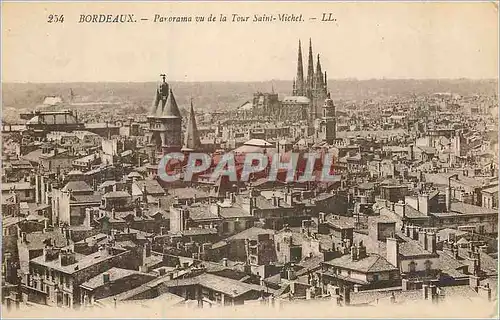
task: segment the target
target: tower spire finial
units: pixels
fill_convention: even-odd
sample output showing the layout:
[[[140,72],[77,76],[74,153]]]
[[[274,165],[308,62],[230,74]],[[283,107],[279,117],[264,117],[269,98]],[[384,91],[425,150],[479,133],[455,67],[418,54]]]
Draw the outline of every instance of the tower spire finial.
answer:
[[[320,54],[317,54],[317,61],[315,78],[314,89],[317,90],[322,90],[323,86],[324,86],[324,82],[322,69],[320,61]]]
[[[303,66],[302,55],[301,44],[301,40],[299,39],[298,53],[297,62],[297,69],[296,86],[296,90],[295,94],[299,96],[304,95],[304,81]]]
[[[166,81],[166,74],[162,73],[163,74],[160,74],[161,79],[162,77],[162,82],[165,83]]]
[[[312,41],[310,37],[309,41],[309,45],[308,64],[307,83],[307,91],[311,91],[313,89],[314,77],[314,65],[312,47]]]

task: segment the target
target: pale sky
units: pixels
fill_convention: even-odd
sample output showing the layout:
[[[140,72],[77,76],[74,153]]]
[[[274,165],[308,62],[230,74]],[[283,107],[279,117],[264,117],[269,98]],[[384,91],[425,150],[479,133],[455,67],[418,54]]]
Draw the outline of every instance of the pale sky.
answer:
[[[295,78],[298,40],[302,40],[305,71],[307,61],[308,39],[312,37],[314,54],[320,53],[323,68],[330,79],[353,78],[363,79],[382,78],[498,78],[498,12],[494,3],[219,3],[89,3],[3,3],[2,18],[2,81],[7,82],[157,81],[159,73],[166,72],[170,81],[264,81],[273,79],[290,80]],[[152,23],[155,13],[163,16],[206,15],[214,15],[237,13],[243,15],[263,14],[276,15],[280,13],[303,14],[305,21],[300,23],[220,23]],[[133,13],[138,20],[143,17],[151,20],[132,24],[78,24],[80,14],[97,14]],[[64,23],[47,23],[47,15],[52,14],[64,14]],[[320,22],[322,12],[332,12],[337,22]],[[317,16],[315,22],[308,19]]]

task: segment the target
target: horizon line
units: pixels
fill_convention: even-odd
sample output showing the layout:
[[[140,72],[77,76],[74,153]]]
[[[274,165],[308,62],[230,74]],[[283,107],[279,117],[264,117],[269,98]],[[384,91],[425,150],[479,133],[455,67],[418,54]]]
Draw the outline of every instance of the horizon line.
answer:
[[[360,81],[358,82],[367,81],[403,81],[407,80],[418,81],[455,81],[459,80],[466,81],[498,81],[499,77],[495,78],[491,77],[485,78],[474,78],[470,77],[450,78],[384,78],[386,77],[378,78],[365,78],[348,77],[344,78],[328,78],[327,81]],[[28,81],[1,81],[2,84],[60,84],[83,83],[153,83],[160,82],[155,80],[145,81],[129,81],[107,80],[97,80],[87,81],[81,80],[83,81],[34,81],[36,82]],[[293,80],[287,79],[270,79],[266,80],[195,80],[191,81],[179,80],[169,80],[166,82],[179,83],[251,83],[280,82],[293,82]]]

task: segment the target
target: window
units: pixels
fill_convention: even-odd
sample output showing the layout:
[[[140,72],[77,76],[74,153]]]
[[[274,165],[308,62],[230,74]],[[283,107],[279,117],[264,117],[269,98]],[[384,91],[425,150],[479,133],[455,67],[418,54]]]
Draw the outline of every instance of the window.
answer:
[[[374,276],[373,274],[373,281],[378,281],[379,279],[379,275],[375,274]]]
[[[432,266],[432,261],[428,260],[426,260],[424,264],[425,264],[425,267],[426,271],[430,271]]]
[[[280,252],[280,244],[278,241],[277,244],[276,250],[279,252]]]
[[[416,263],[413,261],[412,260],[409,264],[409,272],[412,273],[416,271]]]

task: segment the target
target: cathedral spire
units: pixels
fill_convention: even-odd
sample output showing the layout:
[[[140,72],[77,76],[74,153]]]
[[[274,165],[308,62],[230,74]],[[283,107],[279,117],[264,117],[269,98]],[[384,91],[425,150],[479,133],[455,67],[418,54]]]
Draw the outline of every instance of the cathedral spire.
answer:
[[[199,149],[201,144],[198,131],[197,129],[196,120],[193,104],[192,99],[191,100],[190,113],[188,119],[187,127],[185,137],[184,148],[186,149],[193,150],[197,150]]]
[[[309,46],[308,65],[307,84],[307,90],[311,90],[313,89],[314,77],[314,66],[312,48],[312,41],[310,37],[309,42]]]
[[[315,89],[321,90],[323,87],[324,80],[323,79],[323,74],[320,61],[320,56],[318,53],[317,57],[316,74],[315,85]]]
[[[301,42],[299,38],[298,54],[297,67],[296,89],[296,95],[300,95],[299,96],[304,94],[304,79],[303,64],[302,59]]]
[[[325,93],[328,89],[328,84],[327,73],[325,70],[324,75],[324,87]]]

